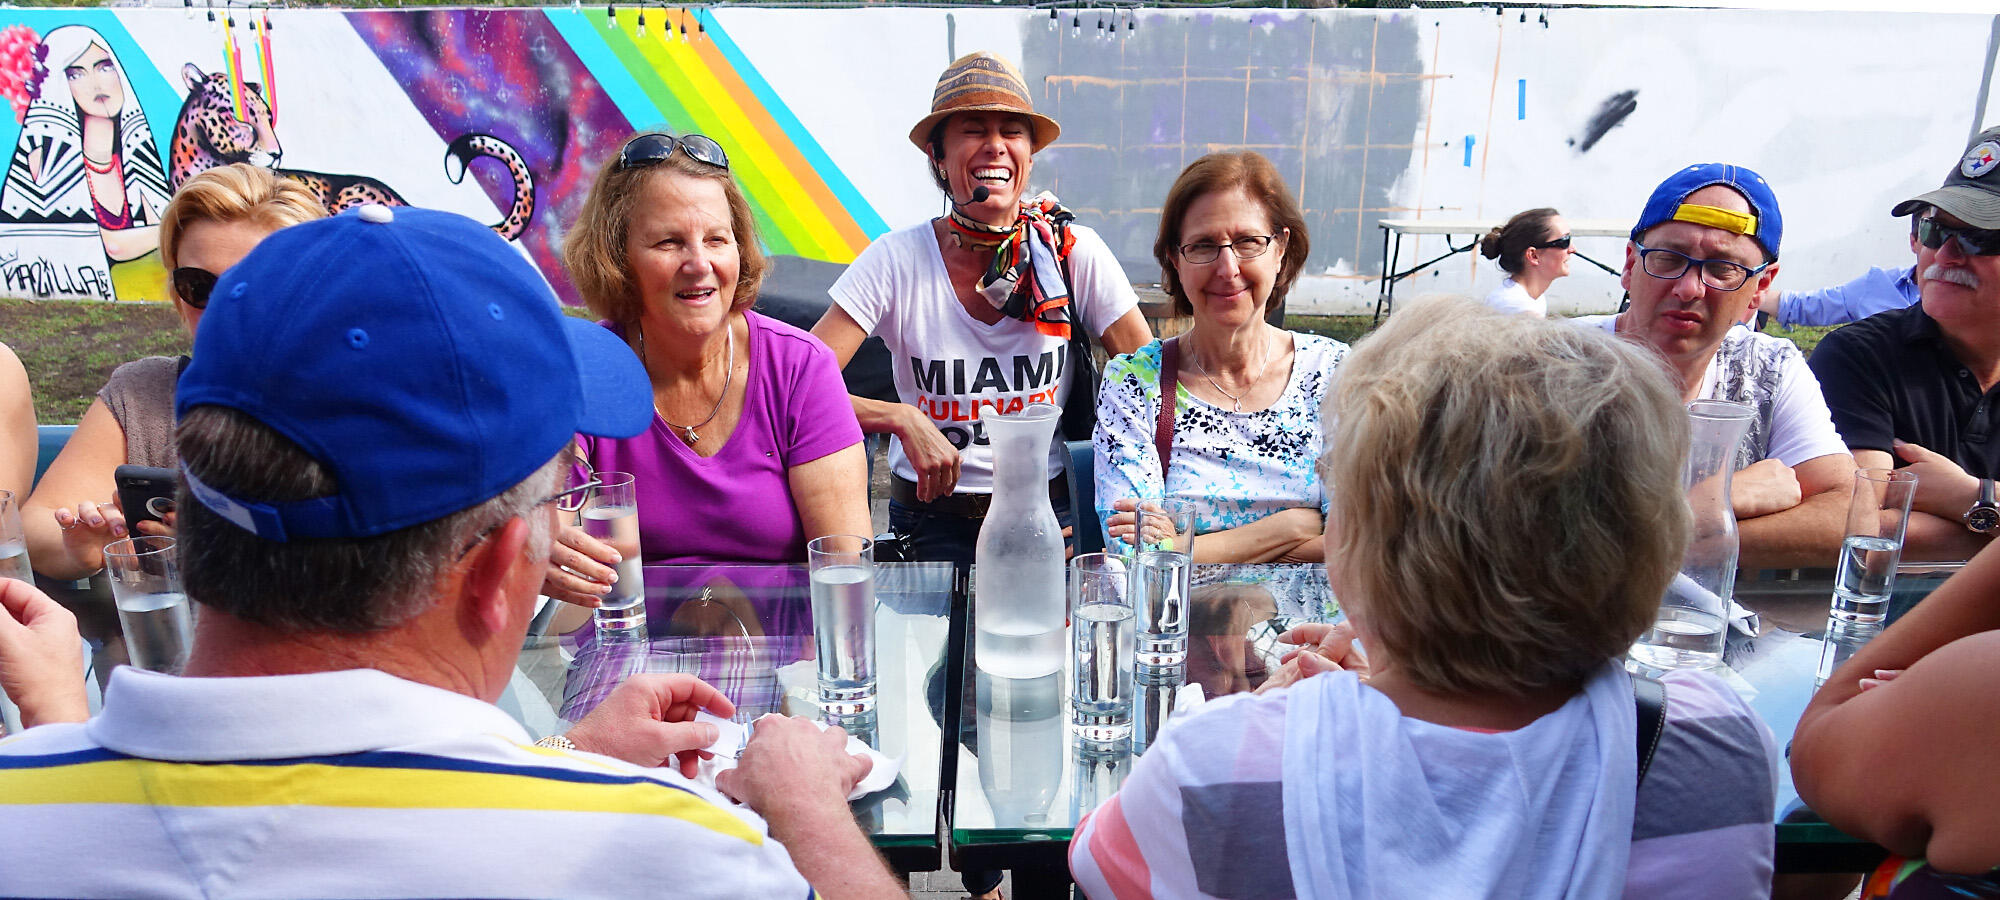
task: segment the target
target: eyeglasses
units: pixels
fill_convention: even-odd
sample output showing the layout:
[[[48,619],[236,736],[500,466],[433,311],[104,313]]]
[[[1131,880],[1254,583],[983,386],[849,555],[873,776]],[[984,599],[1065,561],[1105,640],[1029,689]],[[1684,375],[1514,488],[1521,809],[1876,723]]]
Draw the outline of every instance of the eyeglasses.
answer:
[[[1228,247],[1235,258],[1240,260],[1256,258],[1267,252],[1278,234],[1244,236],[1225,244],[1204,241],[1182,245],[1177,249],[1183,261],[1193,264],[1205,264],[1215,262],[1219,257],[1224,246]]]
[[[1565,236],[1545,242],[1528,245],[1530,248],[1539,249],[1570,249],[1572,240],[1572,235],[1563,235]]]
[[[1729,260],[1693,258],[1677,251],[1661,248],[1650,248],[1634,243],[1638,248],[1642,270],[1652,277],[1669,280],[1679,279],[1693,266],[1699,266],[1701,279],[1704,284],[1716,290],[1733,291],[1741,288],[1751,277],[1760,273],[1769,267],[1769,261],[1753,268]]]
[[[1977,229],[1968,227],[1946,225],[1931,218],[1922,218],[1917,222],[1917,239],[1923,246],[1933,249],[1941,249],[1947,241],[1956,238],[1960,252],[1969,256],[1987,256],[2000,255],[2000,230]]]
[[[646,166],[665,161],[678,149],[697,162],[727,170],[729,166],[728,159],[722,147],[713,139],[697,134],[681,136],[658,133],[643,133],[628,140],[620,150],[619,163],[621,170]]]
[[[219,276],[206,270],[194,267],[179,267],[172,272],[171,277],[175,292],[181,301],[196,309],[205,309]]]
[[[603,481],[593,477],[585,483],[548,496],[537,503],[536,507],[551,503],[556,504],[559,510],[568,513],[574,513],[580,511],[587,501],[590,491],[601,486]],[[469,541],[456,558],[461,560],[494,532],[512,518],[492,523]]]

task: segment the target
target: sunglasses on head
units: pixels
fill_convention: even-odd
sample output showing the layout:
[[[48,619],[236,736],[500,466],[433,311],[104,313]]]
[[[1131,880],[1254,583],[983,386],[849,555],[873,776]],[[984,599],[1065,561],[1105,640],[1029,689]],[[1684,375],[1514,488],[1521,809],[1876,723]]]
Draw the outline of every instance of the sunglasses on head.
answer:
[[[1977,229],[1963,226],[1952,226],[1943,224],[1931,218],[1924,218],[1917,221],[1917,238],[1922,245],[1933,250],[1942,248],[1947,241],[1956,238],[1961,252],[1967,255],[1989,256],[2000,255],[2000,230]]]
[[[1570,249],[1572,240],[1572,235],[1563,235],[1565,236],[1548,241],[1530,245],[1531,248],[1540,249]]]
[[[174,270],[171,276],[175,293],[181,301],[196,309],[205,309],[219,276],[204,269],[183,266]]]
[[[621,170],[646,166],[666,161],[678,148],[694,161],[726,170],[730,167],[726,154],[717,142],[703,135],[695,134],[680,136],[658,133],[645,133],[636,136],[626,142],[620,151],[619,162]]]

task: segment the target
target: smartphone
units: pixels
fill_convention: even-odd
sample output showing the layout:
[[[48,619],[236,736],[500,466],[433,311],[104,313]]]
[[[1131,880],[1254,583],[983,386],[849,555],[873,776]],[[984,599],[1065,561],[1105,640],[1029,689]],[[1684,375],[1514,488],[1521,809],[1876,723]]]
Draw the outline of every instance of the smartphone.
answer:
[[[142,521],[164,521],[165,515],[174,511],[179,480],[178,471],[171,468],[130,465],[119,465],[113,473],[119,500],[130,532],[137,535],[136,525]]]

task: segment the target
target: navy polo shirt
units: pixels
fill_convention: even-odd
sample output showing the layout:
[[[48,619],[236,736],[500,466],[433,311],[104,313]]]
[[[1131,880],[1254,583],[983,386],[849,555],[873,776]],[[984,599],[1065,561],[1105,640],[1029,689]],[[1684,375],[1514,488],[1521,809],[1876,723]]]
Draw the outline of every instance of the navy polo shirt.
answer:
[[[2000,397],[2000,386],[1983,393],[1974,374],[1953,355],[1936,322],[1917,305],[1881,313],[1829,333],[1814,350],[1808,361],[1821,386],[1837,430],[1851,450],[1879,450],[1893,454],[1893,439],[1918,444],[1950,458],[1973,477],[2000,477]]]

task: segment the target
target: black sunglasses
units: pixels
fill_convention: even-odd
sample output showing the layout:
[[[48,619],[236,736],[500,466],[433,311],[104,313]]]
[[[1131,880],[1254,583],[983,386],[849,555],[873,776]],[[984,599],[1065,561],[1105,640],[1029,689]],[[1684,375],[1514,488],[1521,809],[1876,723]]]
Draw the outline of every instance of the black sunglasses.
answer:
[[[170,277],[176,294],[182,302],[196,309],[205,309],[219,276],[204,269],[183,266],[175,269]]]
[[[1540,243],[1530,245],[1531,248],[1540,249],[1570,249],[1572,240],[1572,235],[1565,235],[1556,239]]]
[[[1946,225],[1929,218],[1917,220],[1917,238],[1922,245],[1931,249],[1941,249],[1948,240],[1956,238],[1961,252],[1967,255],[1989,256],[2000,255],[2000,230],[1977,229],[1968,227]]]
[[[678,149],[684,151],[689,158],[697,162],[727,170],[729,166],[726,154],[717,142],[703,135],[695,134],[680,136],[658,133],[645,133],[636,136],[626,142],[620,151],[619,164],[621,169],[641,167],[665,161]]]

